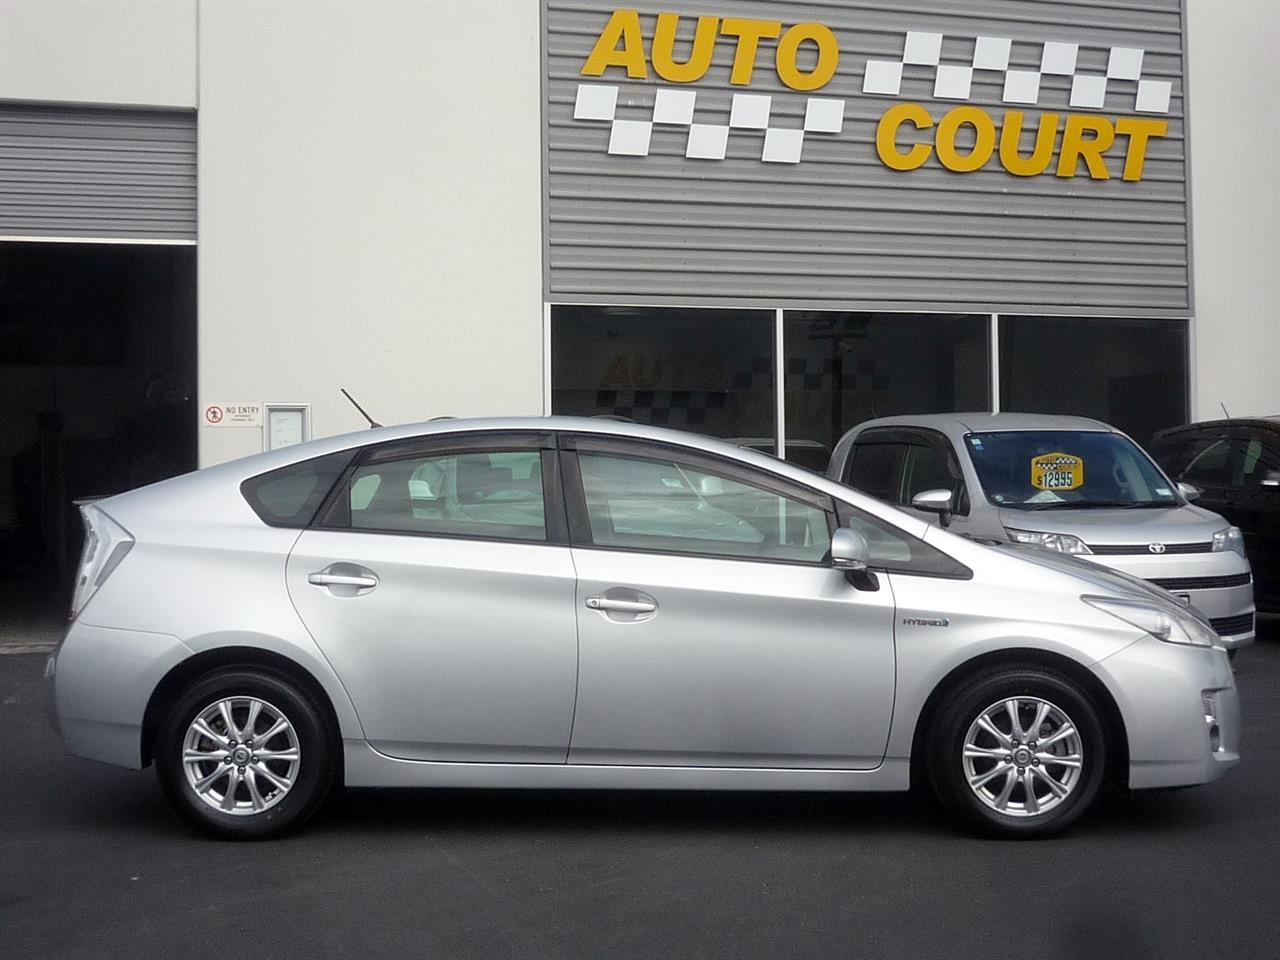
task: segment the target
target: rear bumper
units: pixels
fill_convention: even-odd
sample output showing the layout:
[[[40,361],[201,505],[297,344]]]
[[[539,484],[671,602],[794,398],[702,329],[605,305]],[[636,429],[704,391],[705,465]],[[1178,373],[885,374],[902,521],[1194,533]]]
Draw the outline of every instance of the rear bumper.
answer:
[[[74,622],[46,670],[54,704],[55,720],[67,749],[74,754],[89,759],[135,768],[141,767],[141,739],[144,714],[151,693],[167,671],[192,654],[189,648],[172,636],[89,626]]]
[[[1240,761],[1240,703],[1228,657],[1222,649],[1173,645],[1147,637],[1094,665],[1093,670],[1110,690],[1123,716],[1129,745],[1129,787],[1136,789],[1184,786],[1211,782],[1221,778]]]

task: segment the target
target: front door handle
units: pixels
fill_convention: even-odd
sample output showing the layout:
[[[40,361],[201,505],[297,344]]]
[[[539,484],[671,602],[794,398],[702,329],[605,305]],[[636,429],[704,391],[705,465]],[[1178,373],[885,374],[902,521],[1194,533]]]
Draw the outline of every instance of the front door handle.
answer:
[[[585,603],[586,607],[596,610],[625,612],[630,613],[654,613],[657,609],[656,602],[649,600],[632,600],[616,599],[600,595],[586,598]]]
[[[371,589],[378,585],[378,579],[374,576],[344,575],[319,572],[308,575],[308,583],[319,586],[331,586],[335,585]]]

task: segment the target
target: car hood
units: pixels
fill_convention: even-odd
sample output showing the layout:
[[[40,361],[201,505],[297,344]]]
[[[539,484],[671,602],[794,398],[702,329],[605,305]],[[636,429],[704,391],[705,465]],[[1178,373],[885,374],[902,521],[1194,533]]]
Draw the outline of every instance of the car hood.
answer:
[[[1143,579],[1116,569],[1033,545],[1018,544],[1004,541],[982,541],[1026,562],[1067,574],[1081,582],[1082,591],[1112,597],[1151,602],[1171,608],[1207,623],[1195,608],[1180,604],[1166,591]]]
[[[1004,527],[1039,532],[1072,534],[1089,544],[1191,543],[1208,541],[1228,524],[1216,513],[1192,505],[1184,505],[1168,508],[1120,508],[1028,510],[1001,508],[997,512]]]

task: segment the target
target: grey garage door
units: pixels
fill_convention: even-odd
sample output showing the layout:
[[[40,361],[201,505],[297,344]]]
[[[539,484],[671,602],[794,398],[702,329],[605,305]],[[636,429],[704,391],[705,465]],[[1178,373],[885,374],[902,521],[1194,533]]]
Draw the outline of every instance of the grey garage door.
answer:
[[[135,240],[190,242],[196,238],[196,125],[194,112],[8,104],[0,104],[0,237]]]

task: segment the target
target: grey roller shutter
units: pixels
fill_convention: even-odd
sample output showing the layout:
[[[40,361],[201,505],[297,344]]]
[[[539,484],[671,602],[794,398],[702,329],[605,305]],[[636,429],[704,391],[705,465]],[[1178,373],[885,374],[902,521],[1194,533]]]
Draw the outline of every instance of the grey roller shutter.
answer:
[[[193,112],[12,104],[0,104],[0,236],[121,240],[194,241],[196,237],[196,124]]]
[[[1181,0],[869,0],[786,2],[749,0],[693,5],[605,0],[545,0],[546,297],[552,302],[643,303],[1185,316],[1191,311]],[[875,144],[877,123],[890,107],[918,103],[936,120],[957,106],[978,107],[1000,124],[1007,109],[1025,112],[1024,153],[1041,114],[1083,114],[1098,118],[1151,117],[1168,121],[1167,135],[1151,139],[1141,181],[1123,181],[1124,138],[1106,155],[1111,180],[1055,177],[1061,133],[1047,174],[1019,177],[1003,170],[998,153],[979,171],[960,173],[942,168],[935,153],[920,169],[897,172],[880,161]],[[809,94],[785,87],[774,70],[775,40],[762,40],[750,86],[729,85],[734,43],[720,36],[707,74],[691,84],[668,83],[655,75],[633,80],[622,67],[608,67],[601,77],[580,72],[612,9],[638,6],[648,56],[659,11],[681,11],[676,55],[689,57],[696,13],[827,24],[839,39],[839,67],[830,83]],[[973,65],[978,36],[1010,39],[1007,71],[1038,71],[1047,43],[1079,44],[1075,75],[1106,78],[1112,48],[1143,50],[1140,77],[1170,91],[1167,113],[1136,112],[1137,79],[1109,79],[1103,109],[1072,108],[1073,76],[1044,73],[1035,106],[1015,107],[1005,100],[1004,70],[973,69],[971,93],[962,100],[935,97],[936,66],[906,63],[898,96],[863,92],[868,61],[902,62],[907,31],[941,33],[941,64]],[[730,129],[725,159],[689,159],[690,126],[670,122],[653,124],[646,155],[610,155],[611,121],[574,117],[579,87],[584,84],[617,87],[615,120],[651,122],[659,89],[696,93],[693,124],[726,125],[737,93],[771,96],[770,128],[802,129],[808,96],[844,100],[841,132],[805,134],[800,163],[762,162],[763,130]],[[903,146],[933,138],[908,126],[900,133]]]

